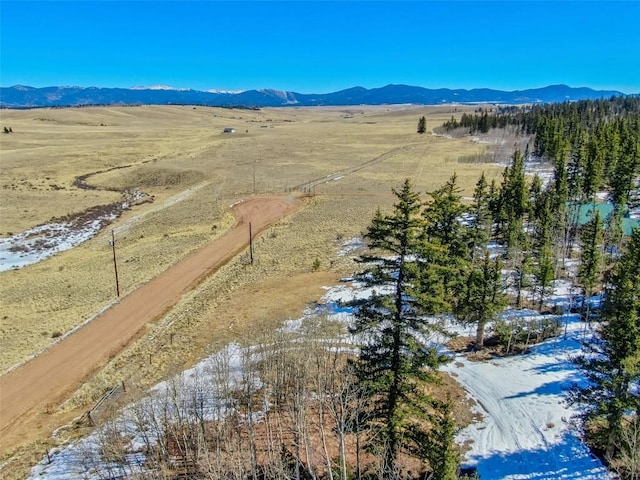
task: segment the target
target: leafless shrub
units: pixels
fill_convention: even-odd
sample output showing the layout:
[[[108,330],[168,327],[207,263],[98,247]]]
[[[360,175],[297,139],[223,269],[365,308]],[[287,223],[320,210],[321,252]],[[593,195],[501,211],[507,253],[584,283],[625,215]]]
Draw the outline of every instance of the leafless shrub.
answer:
[[[620,435],[615,442],[616,456],[613,458],[608,459],[613,469],[623,478],[629,480],[636,480],[640,479],[640,419],[637,413],[624,419]]]

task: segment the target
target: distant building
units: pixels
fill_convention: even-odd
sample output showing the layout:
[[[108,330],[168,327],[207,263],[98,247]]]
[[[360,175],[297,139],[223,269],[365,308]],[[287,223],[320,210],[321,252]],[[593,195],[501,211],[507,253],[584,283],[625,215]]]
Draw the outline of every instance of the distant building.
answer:
[[[223,133],[234,133],[236,132],[235,128],[229,127],[225,128],[224,127]]]

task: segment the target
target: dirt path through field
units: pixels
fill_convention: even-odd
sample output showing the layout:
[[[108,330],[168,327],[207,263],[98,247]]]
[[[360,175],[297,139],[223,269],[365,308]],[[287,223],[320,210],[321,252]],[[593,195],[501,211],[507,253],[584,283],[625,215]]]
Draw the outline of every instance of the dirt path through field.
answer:
[[[10,372],[0,377],[0,451],[4,451],[22,439],[39,423],[37,416],[47,410],[48,406],[59,404],[81,385],[86,378],[125,348],[132,340],[141,335],[146,324],[159,318],[179,301],[182,295],[191,289],[247,246],[249,238],[248,222],[250,222],[254,236],[274,222],[297,209],[301,204],[292,197],[273,196],[269,197],[253,197],[235,205],[233,209],[238,221],[237,226],[221,238],[194,252],[145,285],[128,295],[95,319],[42,354]]]

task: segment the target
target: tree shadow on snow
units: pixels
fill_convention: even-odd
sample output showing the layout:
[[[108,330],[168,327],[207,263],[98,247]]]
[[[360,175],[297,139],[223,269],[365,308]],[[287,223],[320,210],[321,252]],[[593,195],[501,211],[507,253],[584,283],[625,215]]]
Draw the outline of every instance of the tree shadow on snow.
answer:
[[[521,398],[533,395],[552,395],[563,396],[567,389],[571,388],[571,387],[584,381],[583,377],[577,372],[564,378],[544,383],[529,391],[524,392],[520,392],[516,394],[504,397],[504,399],[512,399]]]
[[[478,456],[469,458],[468,463],[477,467],[482,480],[577,480],[600,480],[612,478],[602,464],[577,437],[566,431],[559,442],[533,450],[524,450],[506,453],[498,452],[485,457]]]

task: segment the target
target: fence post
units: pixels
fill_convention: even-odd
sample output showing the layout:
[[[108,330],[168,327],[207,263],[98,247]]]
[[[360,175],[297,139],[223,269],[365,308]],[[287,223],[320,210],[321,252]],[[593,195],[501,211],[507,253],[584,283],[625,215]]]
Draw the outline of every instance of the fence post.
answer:
[[[91,425],[92,425],[95,429],[96,425],[93,418],[91,414],[91,410],[90,409],[87,413],[87,415]]]

